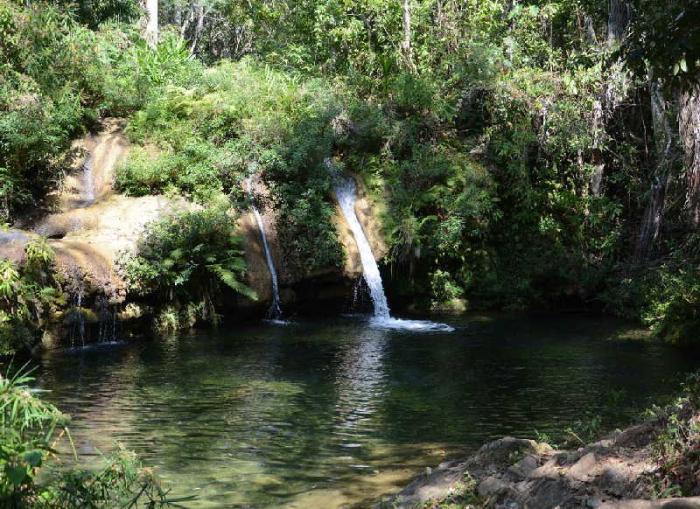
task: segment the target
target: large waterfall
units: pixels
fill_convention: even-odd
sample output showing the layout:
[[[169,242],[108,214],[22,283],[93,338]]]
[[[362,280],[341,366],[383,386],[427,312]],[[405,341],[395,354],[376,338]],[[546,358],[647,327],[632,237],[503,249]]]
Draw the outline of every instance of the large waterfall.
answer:
[[[272,257],[272,253],[270,250],[270,246],[267,241],[267,236],[265,233],[265,225],[258,209],[255,205],[253,198],[253,188],[252,183],[249,179],[248,184],[248,190],[251,200],[251,207],[257,223],[265,254],[265,258],[272,282],[272,304],[270,304],[270,308],[267,312],[267,318],[277,321],[282,319],[282,303],[280,300],[279,284],[277,282],[277,271],[275,268],[275,262]]]
[[[381,328],[442,331],[450,331],[454,329],[449,325],[420,320],[407,320],[392,318],[390,312],[378,266],[367,238],[363,230],[355,211],[356,193],[356,185],[352,178],[335,176],[336,181],[335,188],[336,196],[342,212],[354,236],[358,249],[363,269],[363,276],[368,286],[374,309],[374,315],[370,324]],[[325,165],[332,171],[331,163],[327,160]]]

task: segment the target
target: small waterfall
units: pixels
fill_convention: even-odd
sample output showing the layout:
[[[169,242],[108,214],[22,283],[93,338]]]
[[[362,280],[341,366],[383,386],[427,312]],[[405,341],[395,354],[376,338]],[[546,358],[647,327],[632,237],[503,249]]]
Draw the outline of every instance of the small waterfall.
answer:
[[[358,248],[363,269],[363,276],[368,287],[374,308],[374,315],[371,322],[376,327],[391,329],[401,329],[419,331],[451,331],[455,330],[449,325],[420,320],[404,320],[391,317],[389,307],[378,266],[367,238],[363,230],[355,211],[356,193],[356,187],[354,179],[337,175],[330,160],[326,159],[325,165],[334,177],[335,181],[335,193],[343,215],[353,234]]]
[[[82,177],[83,183],[83,203],[86,205],[90,205],[94,203],[96,198],[94,171],[94,157],[92,152],[87,158],[83,164],[83,173]]]
[[[74,304],[71,316],[70,347],[76,347],[76,335],[80,342],[80,346],[84,347],[86,342],[86,331],[85,318],[83,312],[82,304],[84,292],[82,285],[79,285],[74,296]]]
[[[281,321],[282,317],[281,300],[280,301],[277,273],[267,238],[264,223],[261,215],[253,200],[252,183],[250,179],[247,182],[248,191],[251,199],[251,206],[260,234],[264,250],[266,261],[271,278],[272,302],[267,314],[268,318],[274,321]]]
[[[378,319],[390,319],[390,311],[384,290],[379,269],[369,243],[355,212],[356,186],[352,178],[343,178],[338,180],[335,190],[340,207],[356,241],[363,269],[363,275],[368,287],[374,306],[374,317]]]
[[[113,343],[117,342],[116,336],[117,316],[117,306],[110,304],[109,298],[106,296],[102,296],[97,299],[98,309],[98,316],[99,320],[98,327],[98,343]]]

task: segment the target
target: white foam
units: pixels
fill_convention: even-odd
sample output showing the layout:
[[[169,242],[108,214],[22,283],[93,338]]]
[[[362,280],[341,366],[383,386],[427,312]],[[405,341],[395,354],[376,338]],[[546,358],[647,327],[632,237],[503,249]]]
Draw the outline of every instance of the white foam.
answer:
[[[443,323],[439,323],[425,320],[416,320],[374,317],[370,319],[370,326],[375,328],[391,330],[406,330],[416,332],[451,332],[455,330],[452,326]]]

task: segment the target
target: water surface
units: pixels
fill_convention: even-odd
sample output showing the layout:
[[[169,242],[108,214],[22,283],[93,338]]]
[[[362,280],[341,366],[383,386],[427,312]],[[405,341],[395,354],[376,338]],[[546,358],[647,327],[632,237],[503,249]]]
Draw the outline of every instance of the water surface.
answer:
[[[73,416],[72,430],[80,452],[89,457],[112,448],[116,440],[137,452],[146,464],[153,466],[177,494],[197,494],[198,500],[190,507],[297,507],[301,508],[366,507],[381,494],[398,488],[425,466],[438,464],[446,457],[467,453],[486,441],[507,434],[522,436],[557,432],[589,413],[602,413],[612,424],[624,424],[653,400],[673,394],[684,375],[699,361],[682,351],[651,343],[611,340],[627,326],[605,318],[575,316],[509,316],[497,315],[448,320],[456,331],[430,333],[373,328],[365,320],[341,318],[326,322],[306,322],[283,326],[259,324],[129,345],[115,345],[46,353],[39,374],[39,385],[52,391],[46,397]]]

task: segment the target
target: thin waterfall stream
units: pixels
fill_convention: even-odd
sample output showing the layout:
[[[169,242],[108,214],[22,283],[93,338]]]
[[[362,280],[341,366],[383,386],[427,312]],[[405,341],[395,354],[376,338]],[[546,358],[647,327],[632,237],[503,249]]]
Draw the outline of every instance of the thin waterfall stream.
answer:
[[[363,276],[368,286],[374,309],[371,325],[378,327],[392,329],[429,330],[451,331],[455,330],[450,325],[421,320],[409,320],[393,318],[390,313],[388,302],[383,287],[380,271],[370,245],[355,211],[355,206],[357,193],[354,179],[347,177],[335,176],[335,193],[343,215],[354,236],[358,249],[363,270]],[[326,165],[329,170],[333,171],[332,165],[328,159]]]
[[[82,166],[83,172],[82,178],[83,190],[82,194],[83,202],[83,206],[92,205],[96,200],[96,196],[94,172],[94,154],[90,152]]]
[[[282,312],[277,273],[269,245],[263,220],[261,215],[253,200],[252,183],[248,180],[248,189],[251,200],[251,207],[260,233],[266,261],[271,278],[272,302],[267,314],[268,319],[273,321],[282,323]]]

